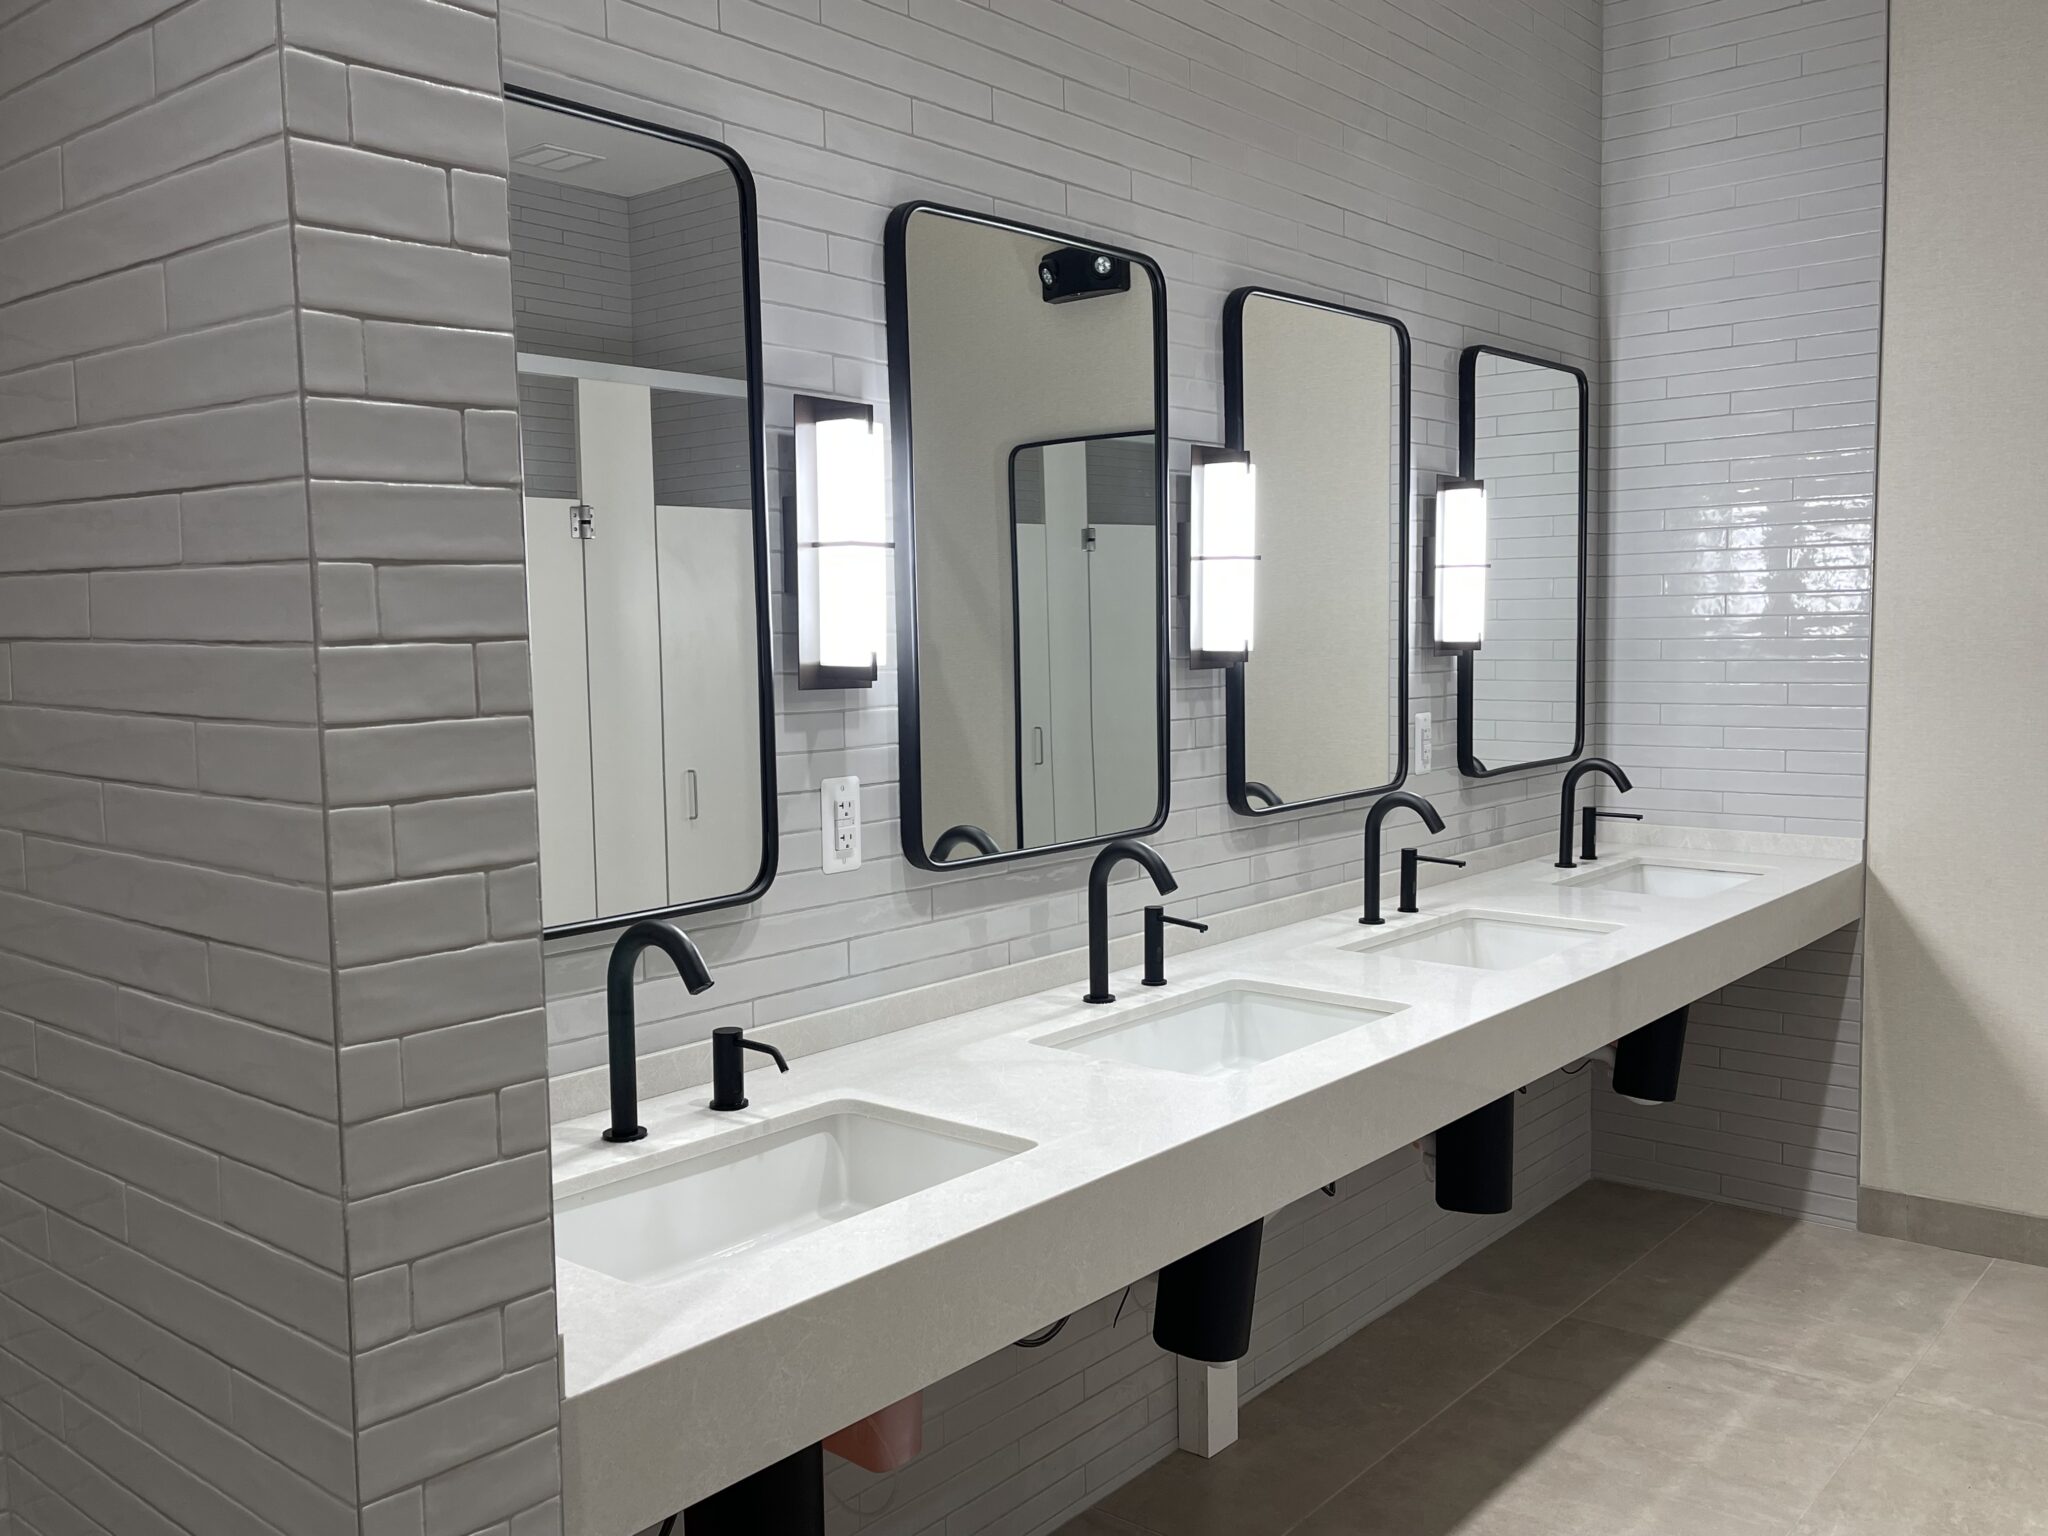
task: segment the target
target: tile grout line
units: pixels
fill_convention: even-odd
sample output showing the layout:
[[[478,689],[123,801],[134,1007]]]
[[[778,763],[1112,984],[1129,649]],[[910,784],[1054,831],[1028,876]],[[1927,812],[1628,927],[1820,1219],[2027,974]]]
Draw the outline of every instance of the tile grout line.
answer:
[[[1280,1534],[1286,1536],[1301,1529],[1321,1511],[1371,1471],[1389,1459],[1433,1424],[1570,1319],[1589,1302],[1640,1264],[1694,1222],[1716,1203],[1707,1201],[1608,1280],[1597,1286],[1583,1298],[1562,1312],[1557,1319],[1432,1414],[1423,1419],[1408,1433],[1367,1464]]]
[[[1907,1382],[1939,1342],[1962,1309],[1977,1292],[1997,1261],[1987,1257],[1983,1271],[1948,1311],[1940,1326],[1917,1354],[1894,1388],[1875,1409],[1863,1430],[1844,1452],[1787,1528],[1788,1532],[1796,1532],[1805,1519],[1819,1504],[1845,1468],[1868,1439],[1876,1424],[1904,1393]]]

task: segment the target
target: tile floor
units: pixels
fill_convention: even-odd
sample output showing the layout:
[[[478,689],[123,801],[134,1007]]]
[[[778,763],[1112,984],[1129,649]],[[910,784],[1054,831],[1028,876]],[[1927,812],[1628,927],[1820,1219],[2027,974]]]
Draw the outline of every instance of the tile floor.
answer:
[[[1629,1186],[1592,1182],[1243,1408],[1240,1442],[1212,1462],[1179,1453],[1115,1492],[1061,1536],[1937,1536],[2048,1536],[2048,1272]]]

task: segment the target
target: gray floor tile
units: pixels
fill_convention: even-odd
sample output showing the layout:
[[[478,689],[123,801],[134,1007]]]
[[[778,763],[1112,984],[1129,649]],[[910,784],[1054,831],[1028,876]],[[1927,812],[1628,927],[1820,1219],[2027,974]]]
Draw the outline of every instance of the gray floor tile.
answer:
[[[1852,1389],[1752,1362],[1572,1319],[1562,1323],[1298,1527],[1295,1536],[1629,1536],[1783,1536],[1843,1461],[1883,1404],[1883,1392]]]
[[[1894,1399],[1797,1527],[1797,1536],[2044,1536],[2048,1531],[2048,1428],[1965,1409],[1938,1407],[1901,1396]]]
[[[1598,1180],[1585,1183],[1513,1232],[1488,1246],[1444,1277],[1440,1284],[1556,1307],[1561,1314],[1576,1307],[1708,1207],[1706,1200]]]
[[[1110,1496],[1100,1507],[1159,1536],[1278,1536],[1435,1414],[1540,1335],[1555,1317],[1551,1308],[1434,1285],[1248,1403],[1241,1416],[1239,1441],[1215,1459],[1176,1454]]]
[[[2048,1426],[2048,1270],[2000,1261],[1993,1264],[1906,1380],[1903,1395],[1925,1402],[1975,1408]]]
[[[1575,1316],[1655,1338],[1666,1338],[1852,1385],[1897,1388],[1987,1267],[1988,1260],[1755,1211],[1717,1205],[1691,1222],[1579,1309]]]
[[[1153,1536],[1140,1528],[1098,1510],[1089,1510],[1060,1528],[1057,1536]]]

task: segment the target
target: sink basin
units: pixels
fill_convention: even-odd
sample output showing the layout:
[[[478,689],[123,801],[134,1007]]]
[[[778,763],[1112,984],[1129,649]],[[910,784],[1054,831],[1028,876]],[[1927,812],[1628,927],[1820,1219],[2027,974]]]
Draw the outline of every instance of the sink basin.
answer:
[[[555,1209],[555,1240],[560,1257],[621,1280],[647,1285],[669,1282],[706,1263],[800,1237],[999,1162],[1030,1145],[856,1105],[840,1105],[750,1138],[561,1198]]]
[[[1559,880],[1559,885],[1665,897],[1696,898],[1716,894],[1757,878],[1760,871],[1630,857],[1616,863]]]
[[[1341,1002],[1281,989],[1228,984],[1126,1017],[1105,1027],[1088,1026],[1037,1042],[1109,1060],[1201,1077],[1217,1077],[1259,1065],[1399,1011],[1397,1006]]]
[[[1613,930],[1611,925],[1565,923],[1522,915],[1481,912],[1450,913],[1387,937],[1349,946],[1352,950],[1392,958],[1487,970],[1509,970],[1541,960]]]

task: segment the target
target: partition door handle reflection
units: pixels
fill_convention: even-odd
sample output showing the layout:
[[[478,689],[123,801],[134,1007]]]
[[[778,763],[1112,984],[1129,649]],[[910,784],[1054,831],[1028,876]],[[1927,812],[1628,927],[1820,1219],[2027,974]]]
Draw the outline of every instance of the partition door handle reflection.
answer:
[[[699,818],[698,775],[696,769],[686,769],[686,791],[687,819],[693,821]]]
[[[1033,726],[1033,766],[1041,766],[1045,763],[1044,742],[1044,728],[1040,726]]]

